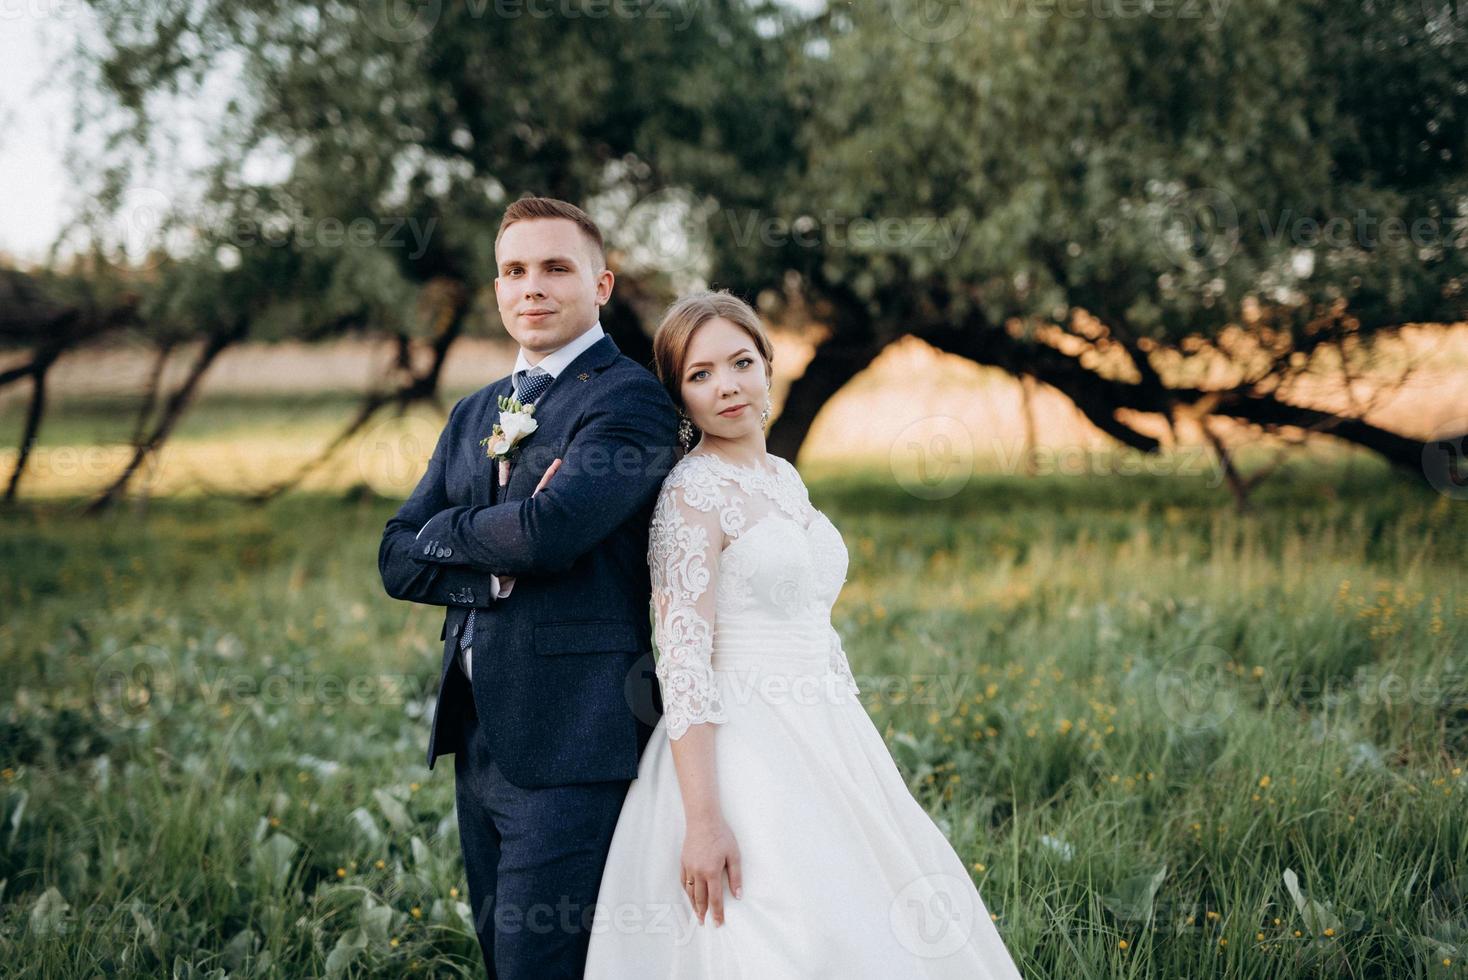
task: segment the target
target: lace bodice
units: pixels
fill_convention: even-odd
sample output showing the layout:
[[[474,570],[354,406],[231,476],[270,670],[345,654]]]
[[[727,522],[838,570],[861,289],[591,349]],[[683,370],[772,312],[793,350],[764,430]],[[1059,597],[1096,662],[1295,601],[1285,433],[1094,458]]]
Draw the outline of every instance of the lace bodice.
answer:
[[[828,671],[836,675],[853,695],[859,692],[830,614],[847,575],[848,553],[838,530],[812,503],[796,468],[783,458],[766,453],[767,470],[745,467],[700,451],[686,456],[674,466],[662,485],[651,522],[648,557],[651,575],[657,657],[656,673],[662,688],[667,735],[677,740],[691,724],[728,721],[714,672],[720,657],[732,657],[757,645],[764,656],[823,650]]]

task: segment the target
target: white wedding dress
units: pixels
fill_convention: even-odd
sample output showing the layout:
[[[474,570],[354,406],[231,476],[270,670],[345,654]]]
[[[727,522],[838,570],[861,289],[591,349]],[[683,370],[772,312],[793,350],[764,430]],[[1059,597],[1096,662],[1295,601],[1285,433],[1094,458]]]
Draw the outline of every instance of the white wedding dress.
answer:
[[[902,980],[906,978],[1019,978],[1019,973],[959,856],[912,794],[862,704],[830,613],[846,577],[849,556],[839,532],[813,505],[794,465],[766,453],[766,468],[747,468],[699,451],[674,465],[655,504],[649,546],[660,684],[666,704],[620,813],[595,907],[585,977],[589,980]],[[699,722],[715,722],[715,767],[721,809],[738,845],[743,867],[743,898],[724,890],[725,923],[716,927],[711,911],[700,926],[680,878],[685,813],[669,741]]]

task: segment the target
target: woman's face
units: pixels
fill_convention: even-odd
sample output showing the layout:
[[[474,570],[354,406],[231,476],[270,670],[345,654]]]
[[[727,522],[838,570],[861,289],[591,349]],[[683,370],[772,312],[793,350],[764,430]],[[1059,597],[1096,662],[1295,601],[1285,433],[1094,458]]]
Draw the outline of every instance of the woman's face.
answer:
[[[722,439],[740,439],[762,430],[761,416],[768,403],[766,366],[750,335],[734,323],[721,317],[714,317],[695,329],[688,346],[680,381],[680,389],[685,410],[699,430]]]

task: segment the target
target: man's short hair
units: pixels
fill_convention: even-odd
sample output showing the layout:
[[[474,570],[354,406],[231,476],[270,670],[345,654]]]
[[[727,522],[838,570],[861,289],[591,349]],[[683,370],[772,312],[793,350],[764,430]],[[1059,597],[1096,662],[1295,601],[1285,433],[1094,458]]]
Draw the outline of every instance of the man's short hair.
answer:
[[[516,222],[530,219],[561,218],[574,222],[594,248],[594,254],[601,264],[597,271],[606,266],[606,254],[602,234],[593,219],[582,209],[566,201],[548,197],[527,196],[512,202],[505,211],[497,233],[495,242],[497,250],[501,238],[508,227]]]

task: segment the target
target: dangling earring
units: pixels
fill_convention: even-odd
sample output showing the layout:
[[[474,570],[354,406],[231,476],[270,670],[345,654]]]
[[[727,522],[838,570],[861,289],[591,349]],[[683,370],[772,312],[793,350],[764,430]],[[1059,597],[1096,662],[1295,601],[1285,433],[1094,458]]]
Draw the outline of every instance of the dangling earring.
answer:
[[[693,438],[693,425],[690,418],[679,408],[679,414],[680,420],[678,428],[678,437],[680,444],[685,454],[689,451],[691,447]]]
[[[761,426],[767,425],[771,409],[770,407],[771,383],[767,381],[767,403],[761,415]]]

